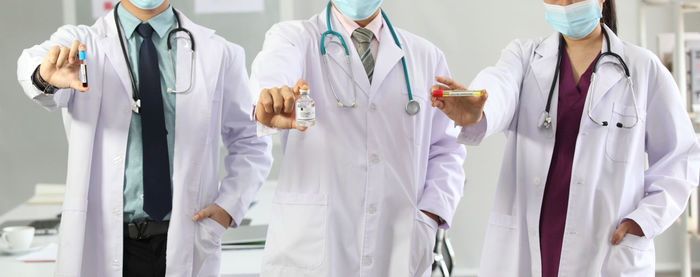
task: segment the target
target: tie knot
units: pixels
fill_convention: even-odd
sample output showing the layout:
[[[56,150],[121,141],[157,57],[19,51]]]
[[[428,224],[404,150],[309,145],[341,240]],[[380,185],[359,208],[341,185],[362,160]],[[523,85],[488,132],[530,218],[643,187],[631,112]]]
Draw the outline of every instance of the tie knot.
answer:
[[[141,37],[145,39],[149,39],[152,35],[154,30],[149,23],[142,23],[137,26],[137,32]]]
[[[355,29],[352,35],[352,37],[356,39],[359,43],[369,43],[372,39],[374,36],[373,32],[371,30],[364,28],[359,28]]]

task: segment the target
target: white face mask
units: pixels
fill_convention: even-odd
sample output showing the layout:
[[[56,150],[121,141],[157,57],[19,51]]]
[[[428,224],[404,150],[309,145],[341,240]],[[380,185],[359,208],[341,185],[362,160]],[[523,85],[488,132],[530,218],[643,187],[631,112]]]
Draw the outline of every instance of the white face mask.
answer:
[[[146,10],[151,10],[156,8],[161,5],[164,1],[165,0],[129,0],[132,4],[141,9]]]

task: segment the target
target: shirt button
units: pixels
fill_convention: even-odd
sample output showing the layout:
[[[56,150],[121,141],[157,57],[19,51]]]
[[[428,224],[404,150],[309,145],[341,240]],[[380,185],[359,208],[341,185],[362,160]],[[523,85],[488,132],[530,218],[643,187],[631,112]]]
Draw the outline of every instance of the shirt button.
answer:
[[[373,102],[371,105],[370,103],[369,110],[371,112],[375,112],[376,110],[376,106]]]
[[[370,159],[369,157],[370,162],[375,164],[379,162],[380,160],[379,156],[377,154],[374,154],[370,155]]]
[[[364,266],[368,266],[372,264],[372,260],[371,256],[364,256],[362,260],[362,263]]]
[[[141,200],[144,200],[144,194],[141,194],[140,197]]]
[[[377,212],[377,208],[375,204],[371,204],[368,209],[368,213],[371,214],[375,214]]]

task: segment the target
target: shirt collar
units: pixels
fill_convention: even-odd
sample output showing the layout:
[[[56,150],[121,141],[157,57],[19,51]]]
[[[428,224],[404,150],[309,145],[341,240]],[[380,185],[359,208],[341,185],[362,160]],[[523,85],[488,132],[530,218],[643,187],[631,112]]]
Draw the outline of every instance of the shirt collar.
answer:
[[[145,22],[150,24],[151,26],[160,38],[167,36],[167,32],[171,29],[174,28],[177,23],[172,6],[171,6],[156,16]],[[118,10],[119,21],[127,38],[131,38],[139,24],[143,23],[138,18],[129,12],[121,5],[119,5]]]
[[[343,27],[343,28],[350,37],[356,28],[361,28],[355,21],[343,15],[334,5],[333,10],[334,16],[336,17]],[[364,27],[372,32],[377,41],[380,41],[381,37],[381,31],[384,25],[383,17],[380,14],[373,19],[368,25]]]

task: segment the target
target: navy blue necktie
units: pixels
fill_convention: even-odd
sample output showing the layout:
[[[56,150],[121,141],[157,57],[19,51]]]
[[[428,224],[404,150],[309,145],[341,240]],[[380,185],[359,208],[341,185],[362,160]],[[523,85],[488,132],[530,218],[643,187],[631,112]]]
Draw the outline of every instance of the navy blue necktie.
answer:
[[[138,64],[139,76],[139,89],[141,100],[141,111],[143,154],[143,171],[144,211],[154,220],[160,222],[172,210],[172,193],[168,150],[161,85],[161,76],[158,64],[158,54],[151,37],[154,31],[148,23],[142,23],[137,28],[137,33],[144,39],[140,47]]]

